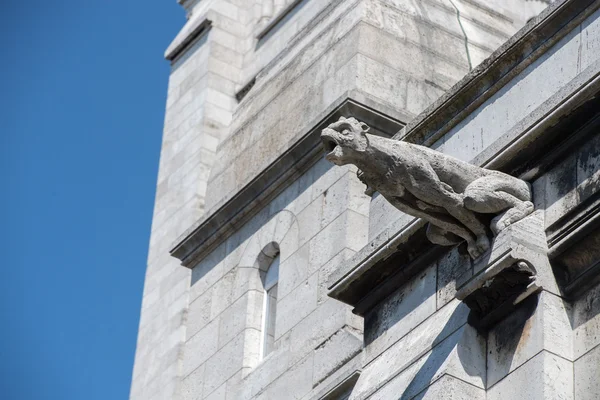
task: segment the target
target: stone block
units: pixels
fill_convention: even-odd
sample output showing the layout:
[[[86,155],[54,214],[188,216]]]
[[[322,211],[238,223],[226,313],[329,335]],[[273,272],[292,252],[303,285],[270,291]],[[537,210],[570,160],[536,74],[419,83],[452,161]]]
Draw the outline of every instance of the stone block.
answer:
[[[317,304],[318,274],[314,273],[285,297],[278,300],[277,305],[276,327],[275,336],[276,340],[284,334],[301,320],[311,313],[315,308]]]
[[[234,269],[235,276],[234,280],[232,298],[237,299],[243,295],[250,291],[263,291],[263,284],[261,278],[259,269],[256,267],[238,267]]]
[[[188,337],[192,337],[199,331],[206,326],[210,320],[210,315],[212,295],[212,291],[208,290],[203,294],[189,304],[187,316],[187,333]]]
[[[406,215],[389,203],[383,196],[376,192],[371,199],[369,210],[369,241],[371,241],[387,229],[389,228],[392,223]]]
[[[573,318],[574,352],[575,360],[600,344],[600,286],[596,286],[588,291],[580,298],[575,301],[573,305]]]
[[[339,269],[342,264],[347,260],[351,258],[355,253],[355,251],[350,249],[343,249],[343,250],[322,266],[318,271],[318,304],[320,304],[327,300],[328,296],[327,295],[329,291],[328,288],[328,282],[331,276],[335,271]]]
[[[294,357],[301,357],[312,351],[324,342],[336,332],[344,326],[348,324],[350,311],[348,306],[333,299],[328,299],[320,305],[290,331],[288,342],[288,352]]]
[[[577,189],[579,202],[583,202],[595,194],[600,190],[600,137],[598,135],[587,142],[585,146],[578,151],[577,164]],[[600,31],[600,22],[598,22],[599,27],[598,28]]]
[[[198,264],[192,269],[191,276],[190,293],[189,291],[190,301],[194,300],[204,293],[220,279],[223,275],[223,271],[221,262],[225,256],[226,246],[223,244],[219,246]]]
[[[472,276],[457,289],[456,297],[464,302],[471,308],[473,316],[472,323],[483,329],[487,329],[512,312],[515,306],[531,295],[543,289],[558,296],[560,292],[552,271],[548,257],[547,241],[544,226],[543,212],[538,210],[523,219],[512,224],[500,232],[494,239],[488,252],[474,261]]]
[[[545,202],[545,211],[546,227],[550,226],[561,218],[571,209],[576,206],[578,202],[577,183],[577,155],[573,154],[560,162],[558,166],[554,168],[546,174],[544,192]]]
[[[211,393],[218,388],[243,367],[244,345],[244,333],[241,333],[208,359],[205,368],[205,375],[204,392],[208,394]]]
[[[578,32],[574,31],[560,40],[558,44],[530,65],[519,75],[486,101],[477,109],[444,136],[444,153],[466,161],[471,160],[529,114],[533,110],[555,93],[557,89],[565,85],[577,75],[577,63],[573,62],[578,56],[580,42]]]
[[[542,399],[547,400],[570,400],[574,399],[573,374],[573,363],[546,351],[540,353],[492,387],[487,390],[487,400],[502,400],[509,399],[536,400]]]
[[[403,337],[382,351],[375,352],[373,348],[366,347],[365,364],[373,364],[366,372],[373,368],[372,379],[378,380],[387,379],[397,372],[405,368],[420,358],[447,337],[466,323],[468,314],[468,308],[460,302],[455,300],[423,322]]]
[[[180,391],[183,400],[195,400],[203,398],[204,367],[205,365],[201,365],[189,375],[183,378]]]
[[[315,199],[298,214],[299,238],[298,236],[299,245],[302,246],[309,241],[320,231],[322,227],[321,223],[323,210],[323,196],[321,195]]]
[[[253,398],[257,400],[284,399],[301,399],[305,394],[309,392],[312,387],[313,355],[311,354],[294,365],[287,371],[264,390]]]
[[[402,287],[380,304],[365,317],[365,338],[367,357],[372,359],[375,355],[379,354],[433,314],[436,310],[436,269],[433,265]]]
[[[190,338],[186,341],[184,349],[184,356],[182,374],[184,377],[188,375],[210,358],[218,349],[219,329],[219,319],[217,318],[209,323],[206,327]]]
[[[418,395],[433,382],[445,375],[454,377],[479,388],[483,389],[485,380],[485,341],[470,325],[464,325],[437,345],[430,351],[406,368],[389,373],[389,366],[378,365],[377,360],[365,369],[361,375],[354,390],[350,396],[350,400],[374,399],[381,400],[387,400],[393,398],[405,398],[410,399]]]
[[[206,395],[204,398],[207,400],[226,400],[226,391],[227,387],[226,383],[225,383],[211,393]]]
[[[289,294],[296,287],[307,279],[308,273],[309,245],[307,244],[300,248],[284,261],[280,265],[279,274],[278,297],[283,298]]]
[[[336,333],[315,349],[314,354],[313,386],[318,385],[361,351],[362,347],[362,336],[360,332],[356,332],[350,328],[346,327]]]
[[[220,314],[228,307],[232,304],[235,299],[233,297],[235,278],[235,271],[231,271],[226,274],[218,281],[217,281],[212,288],[211,311],[211,320]]]
[[[471,276],[471,261],[468,254],[461,254],[457,247],[453,248],[438,261],[437,266],[437,308],[439,309],[455,298],[457,288],[466,282]]]
[[[593,64],[600,56],[600,10],[597,10],[584,21],[581,25],[581,50],[579,65],[580,70],[584,69],[588,66]]]
[[[492,386],[540,352],[545,350],[568,360],[573,360],[573,336],[570,320],[571,310],[569,304],[557,296],[543,291],[537,299],[533,297],[527,300],[504,320],[497,324],[488,334],[488,387]]]
[[[343,249],[348,248],[355,251],[359,250],[366,244],[367,234],[368,218],[351,210],[347,210],[313,237],[310,242],[309,269],[314,270],[319,269],[324,263],[331,259]]]
[[[597,346],[577,360],[574,364],[574,375],[575,399],[580,400],[592,400],[600,398],[600,347]]]
[[[486,391],[482,389],[467,383],[450,375],[444,375],[418,394],[414,399],[423,400],[486,400]]]
[[[243,295],[221,313],[219,319],[219,334],[218,347],[221,348],[235,337],[247,327],[248,312],[250,308],[248,303],[249,299],[249,295]],[[261,308],[262,304],[253,304],[259,306]],[[260,321],[258,327],[260,330]]]

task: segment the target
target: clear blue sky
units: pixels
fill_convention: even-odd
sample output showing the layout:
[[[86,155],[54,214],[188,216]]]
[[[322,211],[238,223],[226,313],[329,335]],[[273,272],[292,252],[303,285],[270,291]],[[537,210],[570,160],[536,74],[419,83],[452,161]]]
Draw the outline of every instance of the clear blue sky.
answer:
[[[0,95],[1,141],[0,240],[3,260],[0,271],[0,399],[4,400],[115,400],[128,398],[139,316],[165,106],[169,67],[162,54],[186,19],[182,8],[173,0],[18,0],[1,2],[0,9],[1,91]]]

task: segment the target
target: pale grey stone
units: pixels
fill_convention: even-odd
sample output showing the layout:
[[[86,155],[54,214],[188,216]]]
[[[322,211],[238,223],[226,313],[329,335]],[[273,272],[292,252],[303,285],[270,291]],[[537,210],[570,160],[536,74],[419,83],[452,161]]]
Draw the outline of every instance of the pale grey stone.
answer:
[[[218,388],[243,367],[244,347],[244,333],[241,333],[208,359],[205,366],[205,372],[204,393],[211,393]]]
[[[485,378],[485,341],[470,325],[465,325],[455,332],[407,368],[378,378],[377,372],[365,370],[359,379],[355,388],[350,397],[351,400],[373,399],[382,400],[387,400],[391,398],[412,398],[421,392],[434,381],[446,374],[462,380],[470,384],[483,389]],[[374,369],[377,364],[377,360],[375,360],[367,369]],[[386,366],[380,365],[378,371],[385,371]]]
[[[190,375],[183,378],[181,386],[181,395],[184,400],[194,400],[203,398],[203,392],[204,370],[205,365],[204,364],[194,370]]]
[[[261,287],[253,268],[256,257],[219,284],[223,276],[235,270],[248,240],[265,222],[254,220],[255,228],[242,228],[234,242],[227,241],[225,254],[199,266],[189,278],[175,260],[166,260],[173,241],[209,208],[222,206],[284,150],[290,147],[344,98],[349,97],[387,115],[403,116],[405,123],[459,79],[467,68],[464,38],[474,65],[517,29],[530,8],[532,1],[454,1],[461,15],[455,15],[449,1],[407,2],[402,0],[368,1],[304,1],[302,7],[258,47],[253,37],[254,5],[244,0],[210,1],[183,0],[192,21],[208,10],[215,24],[209,40],[196,42],[172,65],[156,204],[131,398],[147,400],[178,399],[185,385],[199,385],[203,363],[183,380],[189,357],[200,359],[206,356],[194,340],[206,322],[199,299],[215,296],[214,324],[236,305],[235,300]],[[439,132],[447,135],[438,149],[468,162],[498,141],[550,96],[598,58],[598,11],[524,71],[508,71],[506,88],[491,87],[490,94],[479,92],[463,124],[448,117]],[[214,384],[225,378],[228,382],[209,386],[208,398],[222,398],[225,387],[228,399],[285,398],[291,387],[308,396],[313,382],[312,366],[316,361],[309,354],[336,331],[349,324],[360,325],[347,306],[327,299],[283,336],[278,351],[260,365],[251,363],[260,332],[253,328],[244,329],[238,354],[244,357],[237,364],[224,353],[209,371]],[[496,393],[494,398],[562,398],[566,373],[555,378],[550,367],[515,375],[529,366],[527,361],[491,389],[515,377],[502,388],[523,384],[519,391]],[[595,308],[589,297],[575,304],[573,328],[576,332],[575,351],[583,371],[591,374],[581,381],[594,383],[592,350],[597,346]],[[319,274],[318,300],[323,300],[321,282],[341,252],[359,250],[366,242],[361,234],[347,235],[351,230],[366,230],[366,218],[329,234],[346,235],[342,241],[327,239],[331,245],[354,241],[350,247],[344,244],[330,254],[317,254],[325,248],[312,244],[310,275]],[[452,377],[452,372],[434,377],[432,385],[415,394],[419,398],[479,398],[482,389]],[[454,274],[447,275],[437,273],[437,312],[422,322],[413,333],[452,305]],[[313,175],[290,201],[262,205],[274,216],[284,202],[303,211],[312,196]],[[236,116],[231,114],[236,87],[259,72],[256,89],[236,107]],[[381,210],[378,218],[371,212],[373,230],[393,230],[406,224]],[[593,181],[595,164],[577,161],[577,184]],[[316,186],[319,197],[332,186],[328,179],[343,169],[332,167]],[[558,200],[549,222],[559,218],[577,202]],[[541,376],[547,387],[542,394],[526,384],[530,376]],[[514,41],[495,55],[492,63],[506,65],[502,56],[518,45]],[[458,97],[443,99],[458,109],[471,102]],[[384,397],[397,398],[405,390],[400,383]],[[242,395],[228,391],[246,376]],[[216,143],[231,131],[230,142],[217,150]],[[536,38],[537,53],[526,58],[537,58],[546,45]],[[243,323],[256,327],[258,320],[256,311]],[[293,235],[285,235],[285,248],[294,249]],[[336,216],[341,208],[336,203],[325,219]],[[223,326],[237,326],[242,322],[234,317]],[[520,33],[518,39],[527,45],[533,39]],[[472,76],[490,77],[485,67]],[[494,150],[481,160],[486,163],[500,150]],[[257,308],[248,299],[248,314]],[[208,169],[213,171],[210,185],[206,182]],[[509,136],[507,142],[518,141],[520,136]],[[183,349],[187,328],[190,341]],[[224,367],[240,368],[232,373]],[[417,382],[427,381],[417,374]],[[581,390],[590,392],[584,382]]]
[[[490,387],[543,351],[548,351],[567,360],[573,360],[573,335],[570,320],[571,308],[564,300],[550,293],[542,292],[537,301],[528,301],[493,328],[488,335],[488,366],[487,385]]]
[[[290,369],[255,398],[258,400],[283,399],[288,399],[292,400],[301,398],[312,389],[313,363],[314,357],[312,353],[296,364],[290,367]]]
[[[309,269],[315,271],[331,259],[343,249],[346,248],[356,251],[360,250],[366,243],[367,237],[368,217],[357,213],[351,210],[347,210],[313,237],[310,242]]]
[[[319,384],[362,350],[362,336],[360,332],[356,332],[348,328],[344,328],[336,333],[315,349],[314,356],[313,387]]]
[[[596,286],[585,294],[573,304],[574,357],[576,359],[582,356],[600,344],[600,286]]]
[[[221,348],[235,337],[247,327],[248,322],[249,312],[251,309],[249,302],[249,295],[243,295],[221,313],[219,317],[219,332],[218,347]],[[258,310],[262,310],[262,302],[254,302],[251,307],[255,309],[258,305]],[[254,321],[253,327],[260,329],[260,321],[257,326],[256,321]],[[257,320],[255,312],[252,319]]]
[[[291,331],[289,337],[289,350],[291,354],[299,354],[304,355],[308,351],[312,351],[345,325],[351,324],[350,311],[350,307],[344,304],[330,298],[318,305],[316,309],[309,315],[297,324]]]
[[[516,398],[524,400],[570,400],[574,399],[573,374],[573,363],[546,351],[542,351],[522,366],[492,387],[487,389],[487,400],[502,400]]]
[[[450,157],[425,147],[375,136],[367,133],[369,127],[353,118],[343,118],[324,129],[321,135],[326,152],[326,158],[337,165],[355,164],[361,169],[360,178],[368,186],[379,192],[391,203],[402,211],[429,221],[428,237],[435,243],[443,245],[457,244],[461,239],[466,240],[471,258],[478,258],[490,248],[486,227],[477,218],[477,213],[489,213],[497,215],[492,221],[490,228],[496,234],[511,224],[520,220],[533,211],[530,188],[526,182],[497,171],[486,170]]]
[[[436,269],[433,265],[399,289],[375,309],[365,316],[365,336],[367,359],[370,360],[387,349],[391,345],[397,341],[433,314],[436,310]]]
[[[467,254],[461,254],[455,247],[442,258],[438,260],[437,267],[437,305],[438,309],[444,306],[455,297],[458,287],[462,286],[472,275],[472,268],[471,261]]]
[[[205,327],[210,320],[210,312],[211,308],[212,292],[209,290],[200,296],[189,305],[187,320],[187,333],[188,337],[192,337],[194,335],[200,330]]]
[[[329,279],[331,275],[338,269],[343,262],[351,258],[355,253],[353,250],[345,248],[339,253],[323,265],[318,271],[318,305],[327,300],[328,286]]]
[[[188,375],[212,356],[218,350],[219,330],[219,318],[213,320],[203,329],[186,341],[184,351],[184,356],[182,373],[183,377]]]
[[[428,387],[418,394],[414,399],[423,400],[486,400],[486,391],[483,389],[467,383],[450,375],[445,375],[434,382]]]
[[[403,369],[421,357],[459,328],[466,323],[469,310],[465,305],[455,299],[445,307],[417,326],[407,334],[385,349],[374,351],[373,347],[366,347],[365,364],[374,366],[369,368],[374,372],[366,371],[372,375],[366,379],[374,379],[378,380],[390,377],[396,372]]]
[[[314,273],[292,291],[284,298],[278,299],[277,306],[276,327],[275,336],[276,340],[279,338],[301,320],[313,311],[317,304],[318,278],[318,274]]]
[[[597,346],[577,360],[574,364],[574,373],[575,399],[580,400],[590,400],[597,399],[600,392],[600,347]]]
[[[309,245],[307,244],[300,248],[283,262],[281,262],[279,271],[280,281],[278,288],[278,296],[283,299],[286,296],[302,282],[306,280],[308,276],[308,268],[307,268],[309,257]]]
[[[204,398],[207,400],[226,400],[226,391],[227,387],[226,383],[225,383],[211,393],[206,395]]]

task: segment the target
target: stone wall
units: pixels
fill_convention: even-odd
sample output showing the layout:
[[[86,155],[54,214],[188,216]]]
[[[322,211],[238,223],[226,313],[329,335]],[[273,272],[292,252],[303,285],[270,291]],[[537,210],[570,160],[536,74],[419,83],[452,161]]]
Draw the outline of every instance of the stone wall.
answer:
[[[490,67],[482,61],[546,4],[522,1],[526,11],[501,13],[480,1],[308,0],[296,2],[273,27],[259,25],[261,1],[231,0],[181,0],[188,13],[188,22],[166,54],[172,63],[156,199],[131,394],[131,399],[207,399],[340,398],[352,388],[351,399],[388,398],[405,392],[407,398],[439,398],[441,392],[458,398],[511,398],[524,376],[563,367],[574,371],[574,380],[564,382],[565,394],[574,386],[579,400],[598,392],[593,370],[600,357],[595,339],[598,329],[596,289],[569,303],[552,294],[541,294],[536,307],[547,311],[530,316],[525,308],[486,337],[467,324],[468,307],[455,298],[456,279],[465,270],[466,259],[455,249],[422,269],[363,319],[352,313],[352,307],[327,296],[333,274],[340,276],[358,257],[377,251],[379,244],[414,220],[389,207],[381,196],[367,197],[353,167],[334,168],[323,160],[307,162],[295,175],[262,200],[256,200],[238,213],[245,217],[230,225],[227,235],[219,235],[216,245],[185,268],[168,252],[223,216],[222,208],[241,196],[263,199],[252,184],[262,173],[351,101],[374,119],[390,120],[398,127],[429,114],[467,72]],[[497,155],[581,89],[597,73],[598,13],[570,27],[570,33],[536,53],[527,68],[517,69],[498,88],[443,132],[422,143],[475,164],[495,166]],[[568,163],[576,178],[568,188],[550,173],[535,176],[536,206],[545,210],[548,227],[594,194],[598,163],[578,152]],[[258,353],[261,333],[263,289],[259,273],[277,251],[281,258],[274,351],[263,360]],[[568,341],[563,344],[546,337],[546,327],[557,325],[556,335]],[[254,78],[255,82],[239,103],[235,96]],[[548,389],[549,381],[531,389],[531,398]],[[514,343],[501,342],[526,335],[534,339]],[[398,133],[411,140],[412,125]],[[506,334],[507,326],[520,326],[520,332]],[[485,351],[495,344],[500,350],[491,356]]]

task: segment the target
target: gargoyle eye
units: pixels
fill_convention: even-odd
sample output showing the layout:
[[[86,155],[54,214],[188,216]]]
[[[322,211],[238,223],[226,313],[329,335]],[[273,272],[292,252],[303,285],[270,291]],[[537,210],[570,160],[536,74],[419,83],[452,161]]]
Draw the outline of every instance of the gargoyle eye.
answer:
[[[350,134],[350,130],[346,129],[345,129],[340,132],[344,135],[348,135]]]

